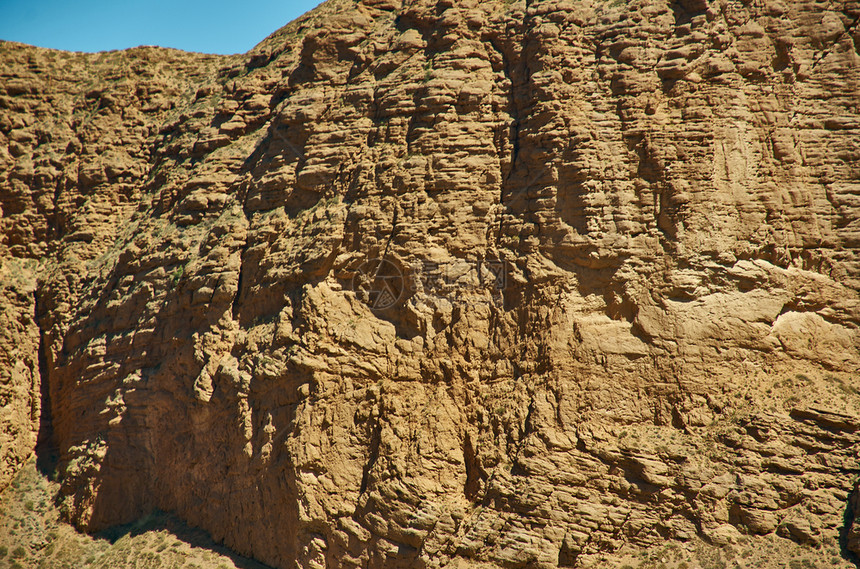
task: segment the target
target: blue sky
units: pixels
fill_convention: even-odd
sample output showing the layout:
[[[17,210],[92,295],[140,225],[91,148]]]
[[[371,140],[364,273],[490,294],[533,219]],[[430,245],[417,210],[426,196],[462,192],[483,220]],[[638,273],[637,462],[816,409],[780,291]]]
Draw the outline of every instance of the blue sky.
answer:
[[[89,52],[128,48],[140,45],[156,45],[206,53],[229,54],[246,52],[274,31],[318,5],[321,0],[245,0],[241,1],[209,0],[0,0],[0,38],[49,48]]]

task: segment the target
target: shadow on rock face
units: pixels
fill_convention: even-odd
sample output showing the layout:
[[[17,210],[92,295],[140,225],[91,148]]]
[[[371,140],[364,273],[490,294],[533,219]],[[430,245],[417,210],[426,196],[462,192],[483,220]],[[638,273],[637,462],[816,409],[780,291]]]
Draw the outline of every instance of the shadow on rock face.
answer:
[[[206,531],[189,526],[169,513],[158,510],[154,511],[129,524],[114,526],[97,533],[94,537],[107,540],[112,544],[127,536],[133,537],[150,532],[166,531],[177,539],[195,548],[207,549],[221,556],[229,558],[237,569],[269,569],[269,566],[237,554],[231,550],[216,543]]]
[[[38,470],[46,476],[56,479],[56,471],[59,461],[59,452],[54,435],[53,424],[53,411],[51,405],[49,376],[45,342],[45,335],[40,322],[39,335],[38,358],[38,366],[40,381],[39,390],[40,402],[39,425],[35,450],[37,460],[36,465]],[[35,310],[38,320],[43,315],[37,294]]]
[[[856,481],[853,489],[849,496],[844,515],[844,524],[840,531],[839,543],[842,557],[860,567],[860,481]]]

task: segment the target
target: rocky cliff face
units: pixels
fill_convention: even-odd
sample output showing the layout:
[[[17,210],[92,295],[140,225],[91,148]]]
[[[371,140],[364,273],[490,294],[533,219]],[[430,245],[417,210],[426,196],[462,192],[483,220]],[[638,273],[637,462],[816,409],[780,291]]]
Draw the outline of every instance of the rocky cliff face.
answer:
[[[71,323],[87,315],[80,303],[104,260],[99,258],[114,244],[140,202],[143,183],[153,166],[153,146],[167,117],[188,99],[221,62],[222,58],[148,48],[93,55],[64,53],[0,42],[0,216],[0,403],[4,411],[0,419],[0,487],[5,487],[39,440],[50,438],[50,413],[39,413],[49,398],[48,379]]]
[[[4,44],[0,124],[3,290],[3,482],[33,448],[38,430],[59,449],[65,513],[79,527],[91,530],[129,521],[155,508],[172,511],[239,551],[276,567],[585,566],[617,548],[699,540],[718,545],[749,536],[773,536],[819,548],[837,540],[858,552],[856,477],[860,422],[860,2],[702,0],[477,2],[468,1],[331,0],[242,56],[223,58],[148,48],[98,55],[75,55]]]

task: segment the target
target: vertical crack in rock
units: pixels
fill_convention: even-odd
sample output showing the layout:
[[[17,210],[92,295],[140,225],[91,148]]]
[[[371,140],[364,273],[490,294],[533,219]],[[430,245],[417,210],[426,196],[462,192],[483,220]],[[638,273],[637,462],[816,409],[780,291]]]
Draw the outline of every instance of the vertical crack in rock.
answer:
[[[529,436],[534,432],[533,415],[535,405],[534,394],[532,394],[528,405],[526,415],[519,429],[519,438],[516,444],[511,461],[512,465],[510,471],[511,475],[527,475],[528,471],[523,466],[520,460],[520,456],[524,448],[528,441]]]
[[[244,194],[240,196],[240,200],[242,210],[247,226],[245,230],[245,239],[241,246],[239,262],[239,267],[237,279],[236,292],[231,304],[231,313],[233,320],[239,321],[241,308],[243,289],[247,285],[246,281],[246,259],[247,251],[250,246],[252,234],[251,214],[249,213],[247,203],[251,192],[250,188],[250,184],[246,183],[242,189]],[[252,160],[253,155],[246,160],[246,168],[248,161]]]
[[[62,187],[65,182],[64,177],[59,177],[55,183],[52,195],[52,210],[48,216],[46,216],[47,227],[46,240],[51,241],[59,238],[63,232],[60,226],[60,203],[62,192]]]
[[[478,497],[481,486],[482,480],[487,478],[486,474],[481,468],[474,449],[470,434],[467,432],[464,437],[463,442],[463,447],[464,463],[466,474],[466,480],[464,486],[464,494],[467,499],[473,502],[478,501]]]
[[[44,319],[46,315],[41,305],[39,290],[34,293],[34,318],[39,330],[39,339],[37,360],[39,379],[39,389],[40,405],[39,426],[36,444],[37,467],[45,474],[52,474],[56,466],[58,458],[58,448],[54,437],[53,412],[51,397],[50,370],[47,353],[46,334],[44,327]]]
[[[246,242],[242,247],[240,254],[240,259],[236,292],[231,304],[231,312],[233,320],[239,320],[241,304],[241,298],[244,284],[245,274],[245,256],[248,245],[247,239]]]
[[[368,448],[368,453],[363,467],[359,493],[366,494],[369,485],[371,472],[379,457],[381,441],[382,422],[378,417],[374,426]]]
[[[398,221],[400,210],[399,206],[395,206],[394,214],[393,215],[391,225],[391,230],[386,241],[382,256],[383,260],[387,258],[393,241],[399,229],[398,225]]]
[[[511,71],[510,57],[501,51],[505,68],[505,76],[511,82],[509,100],[511,115],[511,146],[510,169],[503,183],[510,179],[517,167],[521,146],[521,131],[524,119],[525,107],[523,103],[529,99],[528,85],[530,78],[530,71],[528,65],[527,52],[529,41],[527,36],[529,21],[528,14],[521,23],[521,48],[517,58],[519,67],[516,74]]]
[[[507,101],[510,112],[511,119],[508,136],[511,145],[510,162],[507,172],[500,172],[502,184],[510,177],[513,171],[519,149],[519,139],[518,132],[519,114],[513,88],[507,90]],[[502,73],[506,80],[513,86],[513,81],[510,58],[504,49],[498,45],[498,41],[493,38],[488,38],[489,46],[498,53],[502,60]],[[494,141],[499,157],[502,155],[502,136],[497,135]]]

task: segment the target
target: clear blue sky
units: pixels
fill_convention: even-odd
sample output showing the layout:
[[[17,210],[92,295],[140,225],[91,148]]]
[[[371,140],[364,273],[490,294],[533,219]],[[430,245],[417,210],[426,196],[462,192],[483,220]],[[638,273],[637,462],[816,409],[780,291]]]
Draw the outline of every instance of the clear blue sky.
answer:
[[[156,45],[206,53],[229,54],[246,52],[273,32],[318,5],[322,0],[136,0],[0,0],[0,39],[57,49],[92,52],[133,47],[141,45]]]

